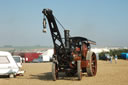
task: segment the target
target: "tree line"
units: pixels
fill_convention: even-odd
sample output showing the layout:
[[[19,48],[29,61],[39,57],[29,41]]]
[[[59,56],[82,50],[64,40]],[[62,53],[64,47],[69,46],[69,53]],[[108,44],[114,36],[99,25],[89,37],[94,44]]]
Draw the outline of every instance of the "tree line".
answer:
[[[103,59],[103,60],[107,57],[104,55],[109,54],[109,56],[113,56],[117,55],[120,60],[121,58],[121,53],[128,53],[128,49],[112,49],[108,52],[103,52],[99,53],[99,59]]]

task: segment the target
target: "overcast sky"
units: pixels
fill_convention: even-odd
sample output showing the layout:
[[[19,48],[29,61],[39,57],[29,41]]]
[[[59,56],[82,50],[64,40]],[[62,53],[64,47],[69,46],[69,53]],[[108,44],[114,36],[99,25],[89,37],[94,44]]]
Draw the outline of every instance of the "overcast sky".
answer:
[[[43,17],[42,10],[45,8],[49,8],[53,10],[53,12],[54,16],[58,18],[58,20],[62,23],[65,28],[70,30],[70,35],[73,36],[80,36],[85,37],[91,40],[96,41],[97,44],[96,47],[101,47],[106,46],[104,47],[111,46],[128,46],[128,0],[0,0],[0,46],[6,45],[21,46],[41,45],[44,46],[53,46],[51,35],[50,36],[50,31],[48,30],[47,34],[42,33],[42,21]],[[63,36],[63,32],[62,28],[59,28],[61,32]],[[47,29],[49,29],[48,25],[47,24]]]

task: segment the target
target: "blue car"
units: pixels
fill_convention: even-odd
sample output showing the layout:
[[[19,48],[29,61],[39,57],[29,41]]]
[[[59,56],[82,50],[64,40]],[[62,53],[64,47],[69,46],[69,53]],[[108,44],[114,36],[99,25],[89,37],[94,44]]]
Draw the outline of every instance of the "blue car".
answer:
[[[43,60],[41,56],[37,57],[39,58],[33,60],[32,62],[35,63],[39,63],[43,62]]]

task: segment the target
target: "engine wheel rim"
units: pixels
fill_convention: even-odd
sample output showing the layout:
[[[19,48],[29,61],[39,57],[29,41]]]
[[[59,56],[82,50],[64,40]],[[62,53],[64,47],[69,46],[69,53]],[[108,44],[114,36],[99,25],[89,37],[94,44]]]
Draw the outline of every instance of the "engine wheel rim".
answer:
[[[77,70],[78,76],[78,80],[81,80],[82,78],[82,72],[81,65],[81,61],[77,61]]]
[[[54,81],[56,81],[57,78],[58,80],[58,68],[56,63],[53,63],[52,68],[52,76]]]
[[[91,64],[93,76],[95,76],[97,71],[97,62],[96,55],[94,53],[92,56]]]
[[[55,66],[55,73],[57,80],[58,78],[58,68],[56,64]]]

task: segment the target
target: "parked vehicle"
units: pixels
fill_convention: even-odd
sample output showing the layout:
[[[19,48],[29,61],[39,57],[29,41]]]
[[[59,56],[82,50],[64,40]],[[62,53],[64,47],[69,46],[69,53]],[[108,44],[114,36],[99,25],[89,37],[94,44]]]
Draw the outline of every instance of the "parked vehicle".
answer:
[[[16,76],[17,75],[25,73],[23,72],[25,71],[20,71],[20,69],[15,61],[12,56],[9,52],[0,51],[0,75],[7,75],[11,78]]]
[[[24,56],[23,57],[25,58],[25,62],[32,62],[33,60],[38,58],[40,54],[41,55],[43,53],[35,53],[31,52],[33,53],[24,53]]]
[[[121,53],[121,58],[124,59],[128,60],[128,53]]]
[[[54,53],[53,49],[49,49],[46,51],[41,55],[44,62],[47,61],[51,61],[52,57],[53,57],[53,53]]]
[[[43,57],[40,55],[38,58],[33,60],[32,62],[35,63],[39,63],[43,62]]]
[[[33,60],[32,62],[37,63],[43,62],[47,62],[51,61],[53,54],[54,50],[53,52],[53,49],[48,49],[48,50],[44,52],[40,55],[39,56],[38,58]]]
[[[13,56],[14,59],[18,66],[19,67],[21,68],[22,66],[22,60],[21,56]]]

